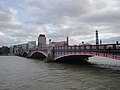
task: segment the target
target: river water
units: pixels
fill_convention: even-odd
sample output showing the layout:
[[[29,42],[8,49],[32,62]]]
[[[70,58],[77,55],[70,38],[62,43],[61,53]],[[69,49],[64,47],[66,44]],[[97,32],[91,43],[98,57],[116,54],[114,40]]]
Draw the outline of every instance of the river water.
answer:
[[[109,59],[101,57],[91,57],[89,61],[89,62],[93,64],[82,65],[80,64],[59,63],[46,63],[40,60],[31,59],[14,56],[0,56],[0,90],[120,90],[120,61],[116,60]]]

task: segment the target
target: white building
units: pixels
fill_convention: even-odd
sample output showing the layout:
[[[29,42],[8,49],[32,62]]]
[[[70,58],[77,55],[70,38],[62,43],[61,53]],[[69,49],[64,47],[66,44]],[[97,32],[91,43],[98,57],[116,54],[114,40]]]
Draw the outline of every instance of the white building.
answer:
[[[28,44],[28,49],[31,49],[36,47],[36,41],[30,41],[26,44]]]
[[[19,45],[19,49],[24,49],[22,50],[28,49],[28,44],[26,42],[25,44],[21,44]]]
[[[13,45],[15,46],[11,46],[11,54],[17,54],[18,50],[18,45]]]
[[[12,46],[10,46],[10,54],[13,54],[14,50],[14,47]]]

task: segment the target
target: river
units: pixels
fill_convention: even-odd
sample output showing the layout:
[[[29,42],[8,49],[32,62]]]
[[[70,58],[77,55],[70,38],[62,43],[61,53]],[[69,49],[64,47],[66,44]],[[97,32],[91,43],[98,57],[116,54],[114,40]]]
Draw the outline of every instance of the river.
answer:
[[[93,64],[82,65],[80,64],[58,63],[46,63],[43,61],[39,60],[31,59],[15,56],[0,56],[0,90],[120,90],[120,61],[116,60],[109,59],[101,57],[91,57],[89,61],[89,62]]]

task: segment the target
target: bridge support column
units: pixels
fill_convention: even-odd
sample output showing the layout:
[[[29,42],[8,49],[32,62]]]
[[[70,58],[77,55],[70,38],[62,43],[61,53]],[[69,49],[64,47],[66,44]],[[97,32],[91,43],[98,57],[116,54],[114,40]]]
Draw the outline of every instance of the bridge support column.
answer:
[[[49,55],[45,58],[45,62],[52,62],[54,58],[53,57],[51,54],[47,54]]]
[[[54,48],[50,46],[49,46],[48,50],[48,54],[46,58],[45,57],[45,62],[52,62],[54,59]]]

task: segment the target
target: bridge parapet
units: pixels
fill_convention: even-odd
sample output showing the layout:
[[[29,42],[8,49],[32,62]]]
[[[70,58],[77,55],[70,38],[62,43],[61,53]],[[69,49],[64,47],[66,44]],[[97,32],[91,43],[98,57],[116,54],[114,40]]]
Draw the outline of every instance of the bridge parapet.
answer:
[[[104,53],[102,52],[107,53],[120,53],[120,44],[105,44],[101,45],[83,45],[75,46],[77,45],[71,46],[60,46],[54,47],[54,50],[57,51],[64,51],[68,52],[66,51],[71,52],[69,51],[73,52],[77,52],[77,51],[81,52],[79,51],[84,52],[99,52]]]

